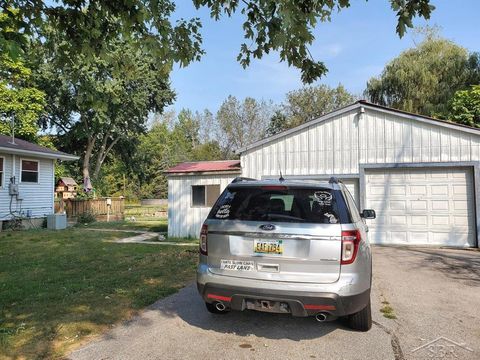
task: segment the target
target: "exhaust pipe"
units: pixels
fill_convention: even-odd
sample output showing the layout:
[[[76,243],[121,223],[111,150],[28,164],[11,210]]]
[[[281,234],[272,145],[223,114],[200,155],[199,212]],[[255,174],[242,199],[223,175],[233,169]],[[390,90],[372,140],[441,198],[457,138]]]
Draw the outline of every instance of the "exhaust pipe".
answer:
[[[318,322],[325,322],[327,319],[327,314],[325,313],[318,313],[315,317]]]
[[[218,311],[224,311],[226,307],[225,306],[222,302],[216,302],[215,306]]]

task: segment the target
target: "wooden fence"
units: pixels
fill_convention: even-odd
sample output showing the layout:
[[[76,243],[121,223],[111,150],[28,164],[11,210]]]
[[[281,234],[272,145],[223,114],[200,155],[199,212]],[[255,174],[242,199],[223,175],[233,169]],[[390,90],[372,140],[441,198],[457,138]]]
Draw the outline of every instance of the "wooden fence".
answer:
[[[124,218],[125,206],[123,198],[111,198],[111,205],[109,210],[106,197],[100,199],[67,199],[63,200],[64,204],[64,209],[68,218],[75,218],[79,215],[88,212],[92,213],[96,218],[98,220],[106,220],[108,211],[109,211],[110,220],[123,220]],[[59,212],[61,209],[61,200],[55,200],[55,212]]]

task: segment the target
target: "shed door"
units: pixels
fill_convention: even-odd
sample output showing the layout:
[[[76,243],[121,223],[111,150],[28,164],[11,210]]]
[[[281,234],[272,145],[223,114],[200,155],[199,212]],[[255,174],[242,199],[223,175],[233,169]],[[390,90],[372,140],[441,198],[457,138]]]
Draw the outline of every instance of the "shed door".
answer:
[[[381,244],[428,244],[467,247],[475,245],[475,221],[473,176],[470,169],[462,168],[427,168],[413,169],[404,168],[398,169],[367,170],[365,174],[366,194],[366,208],[373,208],[377,213],[377,219],[368,221],[371,242]]]

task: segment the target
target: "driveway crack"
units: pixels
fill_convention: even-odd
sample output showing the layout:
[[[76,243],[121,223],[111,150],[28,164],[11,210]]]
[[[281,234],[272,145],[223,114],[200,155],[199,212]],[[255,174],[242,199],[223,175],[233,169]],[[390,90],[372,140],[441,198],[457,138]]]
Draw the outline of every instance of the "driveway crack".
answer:
[[[392,350],[394,354],[394,359],[397,360],[405,360],[405,359],[400,343],[399,339],[395,333],[394,332],[383,325],[375,321],[371,321],[380,328],[391,337],[391,344]]]

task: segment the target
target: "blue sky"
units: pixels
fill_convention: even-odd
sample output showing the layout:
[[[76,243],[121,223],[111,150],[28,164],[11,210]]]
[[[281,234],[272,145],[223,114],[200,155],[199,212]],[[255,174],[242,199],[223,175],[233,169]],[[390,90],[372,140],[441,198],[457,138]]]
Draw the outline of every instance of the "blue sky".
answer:
[[[177,101],[168,109],[178,111],[184,108],[200,111],[207,108],[215,113],[227,95],[233,95],[241,99],[249,96],[259,99],[272,100],[276,103],[281,103],[287,92],[301,87],[300,75],[298,71],[280,62],[277,54],[272,54],[259,60],[252,61],[250,67],[245,70],[237,63],[236,58],[240,45],[243,41],[242,18],[238,15],[232,18],[224,18],[217,22],[209,18],[209,12],[205,9],[196,10],[190,0],[177,0],[177,15],[186,18],[199,16],[203,24],[203,44],[206,54],[200,62],[193,63],[186,68],[175,68],[171,77],[172,85],[177,93]],[[404,50],[414,45],[411,31],[400,40],[395,32],[396,19],[388,0],[351,0],[353,6],[333,15],[331,23],[320,24],[315,30],[316,39],[310,50],[315,58],[324,61],[329,69],[328,75],[316,83],[337,86],[340,82],[350,91],[356,94],[361,94],[369,78],[380,73],[385,64]],[[480,29],[478,16],[480,12],[480,0],[431,0],[436,8],[427,24],[441,26],[442,35],[472,51],[480,51]],[[416,19],[415,25],[422,26],[428,22]]]

